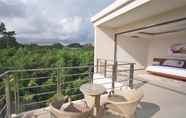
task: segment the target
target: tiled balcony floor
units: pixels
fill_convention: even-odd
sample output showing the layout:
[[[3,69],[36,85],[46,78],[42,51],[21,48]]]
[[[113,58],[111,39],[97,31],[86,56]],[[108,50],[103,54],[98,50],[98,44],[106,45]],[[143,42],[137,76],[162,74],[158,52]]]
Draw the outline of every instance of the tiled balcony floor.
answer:
[[[153,79],[153,76],[146,76],[142,77],[142,76],[139,78],[144,78],[139,80],[147,80],[148,77],[150,77],[149,81],[146,83],[138,80],[134,82],[136,87],[142,87],[145,96],[144,97],[141,102],[141,104],[139,108],[137,109],[136,116],[138,118],[185,118],[186,108],[186,82],[178,82],[173,80],[169,80],[163,81],[157,79]],[[51,118],[50,113],[40,110],[41,111],[36,110],[35,114],[39,114],[37,118]],[[106,112],[103,118],[120,118],[120,116],[114,113],[110,112]],[[159,79],[163,79],[161,78],[159,77]]]

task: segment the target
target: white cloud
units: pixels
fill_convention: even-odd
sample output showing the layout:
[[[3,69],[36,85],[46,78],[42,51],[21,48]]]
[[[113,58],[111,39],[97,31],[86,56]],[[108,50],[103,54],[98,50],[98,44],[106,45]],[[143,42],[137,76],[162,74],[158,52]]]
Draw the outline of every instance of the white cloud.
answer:
[[[18,41],[26,43],[39,43],[43,42],[50,43],[54,43],[63,41],[76,42],[88,42],[92,41],[93,37],[93,29],[92,25],[89,20],[92,15],[112,2],[114,0],[54,0],[0,0],[0,5],[1,7],[1,2],[6,1],[6,5],[8,6],[8,11],[5,6],[1,8],[5,11],[0,13],[0,20],[5,22],[9,30],[15,30],[16,32]]]
[[[64,18],[59,22],[61,23],[59,23],[62,28],[62,31],[60,32],[69,33],[67,34],[78,33],[80,31],[82,22],[83,19],[81,17],[77,16],[74,17]]]

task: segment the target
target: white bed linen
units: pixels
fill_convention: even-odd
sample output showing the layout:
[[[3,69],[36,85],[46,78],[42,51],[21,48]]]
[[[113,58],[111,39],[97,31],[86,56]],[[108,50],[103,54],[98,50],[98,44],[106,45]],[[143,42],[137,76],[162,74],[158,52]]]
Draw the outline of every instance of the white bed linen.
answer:
[[[173,75],[181,77],[186,77],[186,69],[182,68],[178,68],[165,66],[148,66],[146,69],[146,71],[156,72],[159,73],[163,73],[171,75]]]

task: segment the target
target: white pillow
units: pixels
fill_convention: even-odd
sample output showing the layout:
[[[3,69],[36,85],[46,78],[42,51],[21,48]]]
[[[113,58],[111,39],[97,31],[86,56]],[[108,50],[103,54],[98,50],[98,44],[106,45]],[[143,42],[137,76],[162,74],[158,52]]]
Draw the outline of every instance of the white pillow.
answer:
[[[175,67],[182,68],[184,65],[184,61],[180,60],[166,60],[162,65],[166,66]]]

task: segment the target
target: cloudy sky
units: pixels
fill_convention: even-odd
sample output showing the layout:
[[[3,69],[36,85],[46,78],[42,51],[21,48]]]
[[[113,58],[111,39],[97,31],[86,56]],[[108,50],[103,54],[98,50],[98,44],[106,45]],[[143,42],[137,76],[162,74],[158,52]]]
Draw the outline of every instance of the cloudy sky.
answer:
[[[44,45],[47,44],[51,44],[59,42],[64,43],[78,42],[83,43],[93,42],[94,38],[93,26],[90,21],[90,17],[94,15],[99,11],[106,7],[106,6],[110,4],[115,0],[0,0],[0,22],[4,22],[6,25],[8,30],[16,30],[16,37],[19,42],[24,43],[35,43]]]

